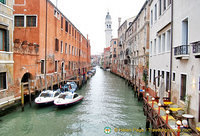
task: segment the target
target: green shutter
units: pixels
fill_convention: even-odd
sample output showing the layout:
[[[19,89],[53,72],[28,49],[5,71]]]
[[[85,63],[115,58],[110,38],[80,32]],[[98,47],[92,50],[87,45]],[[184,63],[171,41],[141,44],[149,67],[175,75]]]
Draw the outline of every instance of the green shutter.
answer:
[[[6,0],[0,0],[1,3],[6,4]]]
[[[5,51],[8,51],[9,53],[9,30],[4,31],[6,32],[5,35]]]

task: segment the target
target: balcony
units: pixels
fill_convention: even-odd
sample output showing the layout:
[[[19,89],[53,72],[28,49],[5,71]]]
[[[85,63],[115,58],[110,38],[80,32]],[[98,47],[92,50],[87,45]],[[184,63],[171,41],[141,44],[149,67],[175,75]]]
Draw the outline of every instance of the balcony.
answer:
[[[196,58],[200,58],[200,41],[196,41],[198,42],[191,43],[193,48],[192,50],[195,57]]]
[[[189,59],[189,45],[180,45],[182,46],[178,46],[174,48],[174,55],[176,59]]]

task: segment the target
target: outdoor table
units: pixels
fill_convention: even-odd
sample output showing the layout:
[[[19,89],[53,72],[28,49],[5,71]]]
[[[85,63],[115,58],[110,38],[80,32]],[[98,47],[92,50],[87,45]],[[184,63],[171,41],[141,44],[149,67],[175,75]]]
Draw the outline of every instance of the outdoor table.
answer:
[[[196,127],[196,128],[200,133],[200,127]]]
[[[174,117],[169,115],[168,118],[168,120],[175,120]],[[163,119],[166,120],[166,116],[162,116]]]
[[[175,111],[184,110],[181,108],[169,108],[172,112],[177,112]]]
[[[187,114],[183,114],[182,117],[186,118],[188,123],[188,125],[191,129],[191,126],[189,122],[189,119],[193,119],[195,117],[193,115]]]
[[[164,105],[169,105],[173,104],[173,102],[164,102]]]

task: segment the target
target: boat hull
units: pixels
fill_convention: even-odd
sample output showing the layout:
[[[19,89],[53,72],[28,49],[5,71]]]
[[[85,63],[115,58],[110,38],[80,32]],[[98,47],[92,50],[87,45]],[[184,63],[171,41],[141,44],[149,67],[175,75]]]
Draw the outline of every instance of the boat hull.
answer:
[[[35,104],[37,104],[39,106],[43,107],[48,106],[50,106],[54,104],[54,101],[51,101],[47,102],[39,102],[41,103],[35,102]]]
[[[64,102],[59,104],[55,103],[54,103],[58,108],[62,108],[66,107],[71,106],[78,103],[82,101],[84,97],[83,96],[77,100],[69,102],[64,103]]]

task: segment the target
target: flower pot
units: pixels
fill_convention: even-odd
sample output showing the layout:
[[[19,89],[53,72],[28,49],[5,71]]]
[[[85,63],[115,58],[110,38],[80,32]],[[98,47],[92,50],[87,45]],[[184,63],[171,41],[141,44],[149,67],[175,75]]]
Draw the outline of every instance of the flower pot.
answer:
[[[21,45],[23,49],[26,49],[28,45],[27,44],[23,44]]]
[[[17,48],[19,48],[21,44],[22,43],[14,43],[14,47]]]

